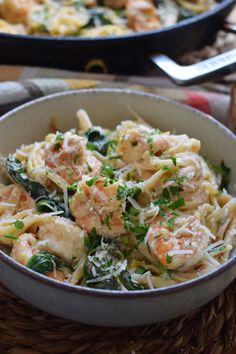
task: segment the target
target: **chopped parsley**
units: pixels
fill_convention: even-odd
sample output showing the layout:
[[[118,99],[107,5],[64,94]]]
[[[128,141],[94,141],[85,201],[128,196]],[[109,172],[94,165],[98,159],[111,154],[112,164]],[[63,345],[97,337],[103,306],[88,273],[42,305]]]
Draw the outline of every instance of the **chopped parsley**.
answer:
[[[171,175],[173,176],[167,177],[168,178],[164,179],[164,183],[171,182],[173,182],[177,184],[178,185],[182,184],[190,179],[186,176],[180,176],[176,174]]]
[[[174,210],[179,208],[183,206],[185,206],[185,201],[183,197],[180,198],[174,202],[173,202],[168,205],[169,208]]]
[[[154,128],[153,130],[152,128],[151,135],[160,134],[161,134],[161,130],[157,129],[159,128]]]
[[[120,200],[121,200],[128,197],[129,196],[135,199],[137,199],[140,193],[141,193],[141,189],[138,187],[129,187],[126,185],[120,185],[117,192],[117,199]]]
[[[108,227],[109,231],[110,230],[112,229],[110,223],[112,216],[112,214],[108,215],[107,215],[102,222],[104,224]]]
[[[177,165],[177,161],[176,157],[170,157],[170,158],[175,166]]]
[[[150,144],[153,142],[153,138],[151,137],[147,137],[147,143]]]
[[[96,151],[97,149],[97,145],[91,142],[88,142],[86,146],[88,150],[92,151]]]
[[[212,249],[209,250],[208,253],[220,253],[224,251],[225,251],[225,250],[227,246],[227,244],[223,245],[221,245]]]
[[[155,205],[159,205],[160,206],[169,204],[171,199],[170,198],[170,194],[167,188],[164,188],[160,197],[155,201],[154,202]]]
[[[133,216],[138,216],[140,213],[140,209],[139,209],[132,207],[129,209],[129,214]]]
[[[173,196],[178,196],[180,192],[182,189],[180,187],[176,186],[170,186],[169,189],[170,191]]]
[[[90,187],[94,185],[98,179],[98,176],[93,176],[95,177],[90,178],[92,179],[86,180],[86,185],[88,185]]]
[[[114,179],[115,177],[115,173],[113,167],[108,163],[104,163],[101,169],[101,176],[107,177],[111,179]]]
[[[54,151],[58,151],[61,147],[61,144],[60,143],[56,143],[53,148]]]
[[[167,253],[166,260],[167,264],[170,264],[172,261],[172,256],[171,256],[168,254]]]
[[[17,219],[14,223],[15,228],[16,228],[20,230],[22,230],[24,228],[24,224],[22,220]]]
[[[138,267],[137,267],[135,272],[138,274],[142,274],[141,275],[145,273],[146,271],[146,269],[144,267],[140,266]]]
[[[54,140],[59,141],[63,141],[64,139],[64,134],[60,132],[57,132],[56,137],[56,139]]]
[[[129,214],[126,212],[124,212],[123,215],[124,225],[126,229],[126,230],[130,231],[134,233],[138,242],[138,246],[141,242],[143,242],[146,235],[150,226],[147,224],[138,224],[132,221]]]
[[[171,275],[170,270],[169,270],[162,264],[160,264],[159,267],[160,271],[160,275],[165,278],[170,279],[171,277]]]
[[[2,236],[7,239],[17,240],[18,238],[18,236],[11,234],[6,234]]]
[[[216,174],[220,174],[221,176],[221,183],[219,188],[220,190],[227,189],[230,181],[230,173],[231,169],[225,165],[224,161],[222,160],[220,165],[219,166],[215,165],[213,166],[213,170],[214,170]]]
[[[126,246],[129,242],[129,236],[127,235],[123,235],[121,236],[121,240]]]

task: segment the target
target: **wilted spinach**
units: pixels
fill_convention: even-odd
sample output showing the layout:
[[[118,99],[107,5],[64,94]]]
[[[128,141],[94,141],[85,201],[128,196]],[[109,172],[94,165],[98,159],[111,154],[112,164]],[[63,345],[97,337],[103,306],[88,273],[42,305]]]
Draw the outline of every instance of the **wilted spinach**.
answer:
[[[56,269],[61,269],[65,267],[69,268],[71,267],[60,258],[52,254],[47,252],[41,251],[41,252],[34,254],[29,260],[25,266],[37,272],[43,274],[53,271],[56,267]]]
[[[52,198],[51,195],[51,191],[43,186],[38,182],[33,180],[28,177],[22,165],[21,161],[10,155],[6,161],[6,167],[9,175],[14,182],[21,185],[29,194],[32,198],[36,199],[36,203],[38,211],[43,212],[52,212],[62,211],[61,216],[73,218],[73,216],[66,214],[62,196],[58,195]]]

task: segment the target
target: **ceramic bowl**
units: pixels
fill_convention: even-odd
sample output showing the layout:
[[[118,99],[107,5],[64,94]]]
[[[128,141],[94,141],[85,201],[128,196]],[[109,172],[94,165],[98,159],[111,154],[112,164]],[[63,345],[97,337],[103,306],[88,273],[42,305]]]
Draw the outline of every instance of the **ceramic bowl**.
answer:
[[[122,120],[133,118],[129,108],[134,110],[150,124],[163,130],[170,130],[179,133],[186,133],[190,136],[200,139],[202,143],[202,154],[206,154],[215,163],[219,163],[222,159],[231,169],[231,194],[236,183],[236,166],[235,162],[236,138],[231,132],[212,118],[197,111],[175,103],[169,100],[153,95],[127,91],[113,90],[99,90],[95,89],[58,94],[46,97],[24,105],[3,116],[0,120],[0,152],[5,155],[13,151],[22,144],[26,144],[43,139],[49,130],[50,122],[52,117],[56,118],[58,129],[63,131],[77,126],[76,112],[80,108],[86,109],[95,124],[112,128]],[[47,312],[68,319],[92,325],[113,326],[130,326],[145,325],[175,318],[207,303],[221,292],[232,282],[236,275],[236,254],[235,249],[231,254],[229,260],[218,269],[206,275],[184,283],[165,288],[141,291],[125,292],[92,289],[69,285],[56,281],[34,272],[22,266],[9,257],[4,251],[0,251],[0,281],[8,288],[26,301]]]

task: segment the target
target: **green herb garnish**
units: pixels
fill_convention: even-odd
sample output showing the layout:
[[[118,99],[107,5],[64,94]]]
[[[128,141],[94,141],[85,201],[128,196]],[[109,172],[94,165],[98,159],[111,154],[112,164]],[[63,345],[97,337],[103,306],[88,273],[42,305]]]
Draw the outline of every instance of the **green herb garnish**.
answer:
[[[135,272],[138,274],[143,274],[147,271],[146,270],[144,267],[140,266],[136,268]]]
[[[225,165],[224,161],[222,160],[220,165],[218,166],[214,165],[213,168],[216,174],[220,174],[221,175],[221,179],[220,190],[227,189],[230,181],[230,173],[231,169]]]
[[[22,230],[24,227],[24,222],[21,220],[17,219],[14,223],[15,228],[20,229],[18,230]]]
[[[141,193],[141,189],[138,187],[133,187],[131,188],[126,185],[120,185],[117,192],[117,199],[120,200],[128,197],[129,196],[135,199],[137,199],[140,193]]]
[[[92,179],[86,180],[86,185],[88,185],[90,187],[94,185],[98,179],[98,176],[93,176],[95,177],[90,178]]]
[[[7,239],[17,240],[18,238],[18,236],[11,234],[6,234],[2,236]]]
[[[181,207],[185,206],[185,202],[184,198],[180,197],[182,198],[180,198],[174,202],[170,203],[168,206],[169,208],[174,210]]]
[[[113,167],[108,163],[104,163],[101,169],[101,174],[102,176],[107,177],[111,179],[115,178],[115,175]]]
[[[175,166],[177,165],[177,161],[176,157],[170,157],[170,158]]]
[[[87,249],[87,253],[90,254],[92,254],[96,248],[100,243],[101,242],[101,238],[97,233],[95,228],[94,227],[90,233],[89,232],[86,238],[85,236],[84,243]]]
[[[41,251],[41,252],[34,254],[29,260],[25,266],[39,273],[44,274],[52,271],[56,268],[57,269],[61,269],[65,267],[69,268],[71,267],[60,258],[54,255],[47,252]]]

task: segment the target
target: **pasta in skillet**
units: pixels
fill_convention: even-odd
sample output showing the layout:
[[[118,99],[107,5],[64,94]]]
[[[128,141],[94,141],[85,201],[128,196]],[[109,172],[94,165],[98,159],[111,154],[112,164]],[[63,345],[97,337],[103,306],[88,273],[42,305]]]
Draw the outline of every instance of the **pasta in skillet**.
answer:
[[[123,121],[112,131],[99,127],[93,126],[86,112],[81,109],[78,113],[79,131],[73,129],[64,133],[48,134],[44,141],[22,146],[13,154],[4,159],[3,166],[8,178],[13,182],[8,185],[0,185],[0,243],[9,249],[10,256],[20,263],[33,270],[55,279],[76,285],[102,289],[123,290],[138,290],[163,287],[186,281],[207,273],[215,269],[227,260],[232,249],[236,233],[236,199],[226,192],[230,169],[222,161],[220,166],[213,166],[199,154],[201,142],[184,134],[180,135],[163,132],[149,126],[145,122]]]
[[[99,36],[119,35],[126,34],[130,32],[136,32],[157,29],[164,26],[168,26],[184,19],[192,17],[209,10],[214,4],[214,0],[160,0],[156,1],[152,0],[63,0],[0,0],[0,32],[15,34],[24,34],[58,36]]]

